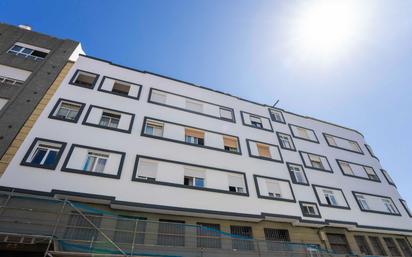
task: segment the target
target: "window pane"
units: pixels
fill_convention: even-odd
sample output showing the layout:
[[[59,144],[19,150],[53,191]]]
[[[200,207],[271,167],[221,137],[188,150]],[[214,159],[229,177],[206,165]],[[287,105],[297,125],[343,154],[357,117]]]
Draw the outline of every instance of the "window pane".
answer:
[[[101,174],[104,170],[107,160],[108,159],[100,158],[99,158],[97,162],[96,169],[95,167],[95,172],[101,172]]]
[[[47,149],[42,148],[38,148],[35,153],[31,161],[32,164],[41,164],[42,161],[47,152]]]
[[[47,156],[45,162],[44,160],[44,165],[54,165],[56,163],[57,159],[57,157],[58,151],[52,150],[50,150]]]
[[[94,164],[96,160],[96,157],[92,156],[88,156],[85,164],[83,170],[88,171],[92,171]]]

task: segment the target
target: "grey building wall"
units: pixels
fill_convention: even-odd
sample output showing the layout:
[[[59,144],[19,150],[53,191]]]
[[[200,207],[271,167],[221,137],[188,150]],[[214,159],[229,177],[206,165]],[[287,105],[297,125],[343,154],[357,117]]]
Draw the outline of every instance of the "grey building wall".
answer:
[[[0,84],[0,97],[8,99],[7,103],[0,111],[0,158],[2,157],[25,122],[29,117],[34,109],[60,72],[79,43],[71,40],[57,38],[3,23],[0,23],[0,64],[26,70],[32,72],[30,76],[22,86]],[[24,43],[43,48],[49,49],[51,51],[44,60],[37,61],[8,53],[6,52],[17,42]]]

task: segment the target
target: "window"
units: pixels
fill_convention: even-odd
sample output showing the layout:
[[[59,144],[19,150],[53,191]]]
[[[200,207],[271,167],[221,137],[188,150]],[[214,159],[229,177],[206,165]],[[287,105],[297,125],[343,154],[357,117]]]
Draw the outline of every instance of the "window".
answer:
[[[282,194],[280,186],[278,182],[276,181],[271,181],[267,180],[266,183],[268,192],[268,196],[271,197],[278,198],[282,198]]]
[[[118,94],[122,95],[126,95],[126,97],[129,93],[131,85],[127,84],[117,81],[115,81],[113,85],[112,92]]]
[[[144,244],[144,239],[146,227],[146,218],[138,217],[125,216],[121,215],[116,218],[116,226],[113,241],[117,243],[126,244],[132,244],[133,242],[136,244]]]
[[[19,80],[3,76],[0,76],[0,83],[4,83],[5,84],[14,86],[15,85],[21,85],[25,82],[20,80]]]
[[[289,234],[288,230],[280,229],[264,228],[264,231],[266,243],[268,250],[273,251],[283,252],[284,251],[289,251],[288,246],[285,242],[289,242],[290,240]]]
[[[224,145],[224,149],[227,151],[234,152],[239,152],[238,146],[238,142],[237,138],[227,136],[223,136]]]
[[[68,239],[81,240],[90,241],[97,240],[98,232],[93,226],[100,227],[101,222],[102,218],[100,214],[90,213],[83,213],[87,218],[86,220],[82,215],[77,212],[73,211],[69,217],[66,229],[65,228],[64,238]]]
[[[164,94],[157,92],[151,91],[151,97],[150,99],[154,102],[164,104],[166,103],[166,98],[168,97]]]
[[[366,199],[365,200],[365,196],[361,195],[356,195],[358,201],[360,205],[363,210],[370,210],[369,206]]]
[[[197,247],[202,248],[221,248],[221,239],[220,226],[219,224],[201,223],[197,223]]]
[[[385,250],[379,238],[374,236],[369,236],[369,240],[375,253],[376,254],[381,256],[385,256],[387,255]]]
[[[350,247],[344,234],[333,234],[327,233],[328,240],[331,247],[335,254],[347,254],[351,253]]]
[[[164,127],[163,123],[156,122],[152,121],[147,121],[146,123],[145,130],[145,134],[155,136],[162,137],[163,135],[163,127]]]
[[[356,152],[362,152],[357,142],[351,141],[349,141],[351,146],[351,149]]]
[[[78,117],[78,115],[82,107],[81,105],[72,103],[70,102],[61,101],[56,114],[54,116],[60,119],[73,121],[77,119]]]
[[[304,173],[303,168],[302,166],[294,164],[288,163],[287,162],[287,166],[289,170],[292,180],[293,183],[299,184],[303,184],[307,185],[308,183],[308,182]]]
[[[186,109],[196,112],[202,113],[203,111],[203,104],[198,102],[195,102],[190,100],[186,100]]]
[[[184,176],[184,185],[188,186],[192,186],[199,187],[203,188],[205,183],[204,182],[204,178],[193,177],[189,176]]]
[[[233,114],[231,109],[223,108],[225,107],[220,107],[219,112],[220,112],[220,116],[222,119],[233,120]]]
[[[229,175],[229,179],[228,177],[229,183],[229,191],[232,192],[241,193],[245,193],[244,179],[240,176],[237,176]]]
[[[8,100],[9,99],[4,98],[0,98],[0,110],[7,104]]]
[[[72,84],[83,87],[89,88],[93,88],[98,78],[98,75],[93,73],[77,70],[71,82],[71,84]]]
[[[99,124],[101,126],[112,128],[118,128],[119,123],[121,116],[120,114],[111,113],[106,111],[104,111],[101,117]]]
[[[16,43],[13,47],[8,50],[8,53],[15,54],[15,55],[24,57],[29,59],[38,60],[43,60],[47,55],[49,51],[49,50],[44,49],[43,51],[41,48],[36,47],[32,47],[28,45],[20,43]]]
[[[270,109],[270,114],[272,121],[283,123],[285,123],[282,113],[282,112],[276,110]]]
[[[298,135],[301,137],[306,139],[310,139],[310,137],[308,133],[308,130],[304,128],[300,127],[297,127]]]
[[[242,250],[254,250],[254,242],[252,234],[252,228],[248,226],[230,226],[232,235],[236,235],[236,237],[232,237],[232,247],[233,249]]]
[[[359,248],[361,254],[366,255],[372,255],[372,252],[369,246],[369,245],[366,240],[365,236],[355,235],[354,237],[357,244]]]
[[[260,144],[261,143],[256,143],[257,148],[259,156],[262,157],[268,158],[272,158],[271,156],[270,149],[268,145]]]
[[[185,131],[185,142],[187,143],[199,145],[204,145],[204,133],[203,131],[186,128]]]
[[[21,164],[27,166],[29,166],[54,170],[58,163],[62,154],[66,144],[62,142],[55,141],[37,138],[36,138],[31,145],[23,160]]]
[[[284,149],[291,150],[295,150],[295,148],[293,144],[291,136],[287,134],[277,132],[278,139],[281,147]]]
[[[185,228],[184,221],[167,220],[161,219],[159,221],[158,235],[157,242],[158,245],[179,246],[184,246],[185,244]]]
[[[301,202],[300,201],[301,208],[303,215],[303,216],[314,217],[320,217],[320,214],[316,204],[315,203]]]
[[[158,163],[153,161],[141,160],[139,160],[138,167],[138,178],[143,179],[150,181],[156,181],[157,172],[158,168]]]
[[[262,122],[260,118],[256,116],[250,115],[250,119],[251,125],[257,128],[263,128],[263,126]]]
[[[320,157],[316,155],[309,154],[309,159],[311,163],[311,165],[313,168],[322,169],[322,170],[325,169],[323,165]]]
[[[370,145],[366,144],[365,145],[365,146],[367,149],[369,153],[372,157],[377,158],[372,149]]]
[[[384,237],[383,239],[389,251],[391,256],[401,256],[401,254],[393,238]]]
[[[364,165],[364,169],[367,175],[370,180],[379,181],[379,179],[375,172],[374,172],[373,168],[365,166]]]
[[[339,206],[338,202],[337,201],[333,191],[329,190],[323,190],[323,192],[325,199],[327,203],[327,205],[335,206]]]
[[[97,153],[95,152],[88,152],[88,153],[83,169],[84,171],[100,173],[103,173],[108,159],[109,157],[109,155]]]
[[[395,184],[393,180],[387,171],[383,169],[381,169],[381,171],[385,177],[388,183],[391,185],[395,186]]]
[[[397,241],[399,246],[405,257],[409,257],[412,256],[412,252],[410,247],[408,243],[405,239],[401,238],[397,238],[396,241]]]
[[[337,146],[336,142],[333,136],[329,135],[325,135],[326,138],[329,144],[333,146]]]
[[[383,199],[383,198],[381,199],[385,207],[388,212],[394,214],[398,214],[398,212],[392,201],[388,199]]]
[[[401,199],[400,200],[400,201],[402,205],[406,211],[409,216],[412,217],[412,213],[408,206],[407,202],[405,200]]]
[[[352,175],[354,175],[354,173],[349,163],[343,161],[339,161],[340,166],[345,174]]]

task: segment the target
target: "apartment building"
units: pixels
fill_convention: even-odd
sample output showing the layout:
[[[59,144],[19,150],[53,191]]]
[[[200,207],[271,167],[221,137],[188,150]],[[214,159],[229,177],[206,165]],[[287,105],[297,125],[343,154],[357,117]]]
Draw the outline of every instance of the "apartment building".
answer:
[[[60,39],[32,31],[30,27],[26,26],[16,26],[0,23],[0,158],[2,158],[7,150],[26,121],[31,115],[38,104],[64,67],[69,62],[74,62],[79,54],[83,52],[79,43],[71,40],[64,39]],[[8,155],[0,163],[0,173],[2,173],[9,160]],[[18,148],[15,142],[14,149]]]
[[[102,222],[103,218],[114,214],[155,223],[157,226],[135,226],[132,247],[142,249],[151,240],[150,254],[170,254],[185,248],[199,248],[230,249],[234,255],[253,256],[253,250],[272,249],[271,245],[260,246],[246,240],[251,238],[268,242],[286,242],[316,246],[338,254],[393,256],[412,256],[412,213],[398,192],[394,181],[380,163],[361,133],[355,130],[236,97],[228,94],[156,74],[114,64],[108,61],[81,55],[62,80],[10,162],[0,180],[1,190],[18,195],[29,195],[81,202],[88,212],[79,219],[69,216],[65,222],[72,226],[82,224],[81,230],[68,227],[62,232],[67,238],[89,240],[98,238],[95,230],[102,229],[105,238],[118,248],[116,236],[110,238],[109,227],[123,228],[123,234],[130,226],[119,220],[115,222]],[[202,252],[203,256],[230,256],[227,252],[223,254]],[[199,256],[182,250],[179,256]],[[190,242],[188,232],[198,239]],[[206,242],[201,239],[212,235],[212,239]],[[7,203],[10,196],[2,198]],[[198,228],[208,228],[207,233]]]

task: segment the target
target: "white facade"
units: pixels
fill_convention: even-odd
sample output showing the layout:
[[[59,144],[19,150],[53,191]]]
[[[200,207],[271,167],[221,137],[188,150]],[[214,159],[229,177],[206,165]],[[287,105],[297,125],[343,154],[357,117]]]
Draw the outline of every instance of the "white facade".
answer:
[[[269,107],[240,99],[236,97],[160,76],[123,67],[81,55],[43,112],[0,180],[0,186],[50,193],[63,191],[105,198],[110,197],[112,206],[139,210],[258,221],[264,219],[289,221],[301,226],[319,226],[335,224],[353,229],[412,234],[411,218],[400,201],[401,197],[381,171],[379,161],[371,155],[361,134],[353,130],[278,109],[280,122],[274,121],[269,112]],[[30,147],[36,138],[61,142],[64,147],[58,149],[61,156],[56,167],[51,166],[47,169],[31,164],[35,149]],[[60,99],[72,101],[81,109],[80,116],[69,121],[55,117]],[[78,69],[98,75],[91,85],[74,86],[72,77]],[[302,165],[308,184],[294,183],[286,162]],[[321,217],[303,216],[299,201],[316,203]],[[288,150],[280,146],[276,132],[290,135],[296,150]],[[362,211],[354,192],[366,194],[365,200],[370,202],[371,211]],[[337,160],[346,161],[352,165],[355,175],[344,174]],[[387,207],[377,196],[391,199],[398,213],[387,213]],[[372,168],[380,181],[368,179],[368,175],[360,170],[363,166]],[[129,90],[119,86],[116,92],[112,92],[116,80],[129,85]],[[204,141],[202,146],[187,144],[188,140]],[[149,129],[144,128],[144,122],[153,122],[153,127]],[[325,194],[334,194],[327,200]],[[355,146],[352,142],[356,142],[361,151]]]

